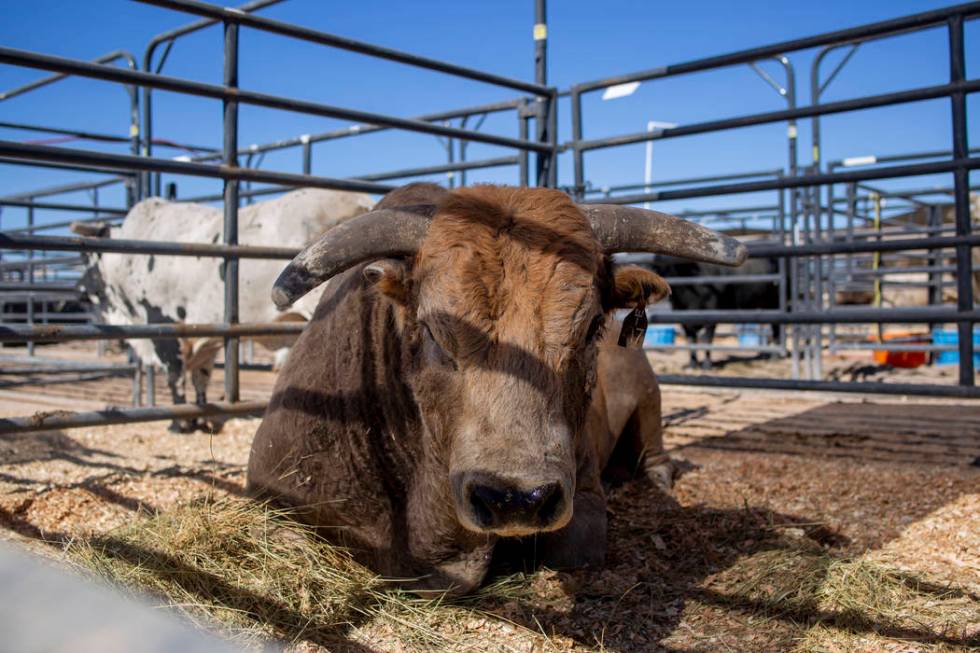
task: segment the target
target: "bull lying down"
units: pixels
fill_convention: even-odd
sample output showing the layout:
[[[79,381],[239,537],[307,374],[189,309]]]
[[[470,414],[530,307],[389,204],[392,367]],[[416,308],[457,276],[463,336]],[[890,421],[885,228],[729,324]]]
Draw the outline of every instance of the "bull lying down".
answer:
[[[467,592],[480,585],[499,539],[536,537],[536,560],[553,568],[601,564],[605,553],[606,509],[601,476],[609,463],[636,469],[644,432],[660,434],[658,395],[655,427],[633,419],[615,384],[633,387],[644,379],[617,378],[616,357],[597,360],[606,315],[615,308],[640,306],[663,296],[668,288],[656,274],[638,268],[612,269],[609,254],[620,251],[645,251],[728,264],[741,263],[746,250],[736,241],[662,213],[618,206],[578,206],[558,190],[483,186],[449,191],[420,183],[392,191],[370,212],[334,228],[296,257],[277,279],[272,296],[281,309],[336,274],[279,376],[269,408],[253,442],[248,470],[249,492],[290,507],[324,535],[347,546],[375,570],[412,588]],[[617,443],[609,425],[617,419],[625,437],[633,441]]]

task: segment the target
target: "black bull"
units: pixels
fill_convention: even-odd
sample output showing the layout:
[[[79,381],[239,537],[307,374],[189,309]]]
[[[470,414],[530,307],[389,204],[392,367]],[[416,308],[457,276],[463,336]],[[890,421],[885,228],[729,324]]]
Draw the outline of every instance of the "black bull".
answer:
[[[780,282],[776,279],[766,281],[744,282],[676,283],[671,285],[670,302],[674,310],[750,310],[754,309],[771,310],[780,308]],[[751,259],[742,265],[735,268],[671,258],[660,257],[646,266],[666,278],[728,277],[755,275],[774,275],[779,273],[778,259],[768,258]],[[701,344],[711,344],[717,327],[715,321],[682,325],[689,344],[698,344],[700,333],[704,332]],[[781,325],[773,323],[771,327],[774,342],[780,342]],[[701,366],[709,370],[712,366],[710,351],[705,351]],[[697,350],[691,350],[689,363],[690,367],[698,367]]]

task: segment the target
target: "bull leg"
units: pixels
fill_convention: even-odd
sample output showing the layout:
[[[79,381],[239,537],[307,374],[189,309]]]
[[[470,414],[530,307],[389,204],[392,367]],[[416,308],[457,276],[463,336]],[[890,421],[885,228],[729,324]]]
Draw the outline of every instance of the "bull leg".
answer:
[[[704,332],[705,334],[704,342],[709,345],[712,344],[717,324],[710,324],[705,326]],[[711,354],[710,350],[705,350],[703,359],[701,364],[701,368],[707,370],[712,369],[713,365],[711,358]]]
[[[167,382],[171,395],[172,401],[175,406],[186,403],[185,386],[185,378],[182,361],[178,360],[164,363],[167,373]],[[194,431],[196,427],[195,420],[175,419],[170,424],[169,429],[171,432],[184,433],[188,433]]]
[[[663,491],[670,491],[678,474],[678,466],[664,451],[661,405],[659,391],[647,394],[639,403],[624,427],[602,474],[603,483],[609,486],[615,486],[635,477],[642,469],[648,479]]]
[[[191,371],[191,377],[195,392],[195,403],[199,405],[203,405],[207,403],[207,387],[211,377],[213,363],[213,359],[211,363],[204,367],[197,368]],[[217,433],[221,431],[224,425],[224,421],[218,416],[199,420],[198,426],[204,430],[211,433]]]
[[[534,545],[534,562],[555,569],[568,569],[586,567],[599,567],[604,563],[607,549],[607,520],[606,501],[600,492],[584,491],[577,491],[574,496],[574,511],[571,521],[560,530],[535,536]]]
[[[698,332],[701,327],[685,325],[684,329],[686,340],[689,345],[695,345],[698,341]],[[691,349],[689,353],[689,360],[688,367],[695,370],[698,366],[697,350]]]

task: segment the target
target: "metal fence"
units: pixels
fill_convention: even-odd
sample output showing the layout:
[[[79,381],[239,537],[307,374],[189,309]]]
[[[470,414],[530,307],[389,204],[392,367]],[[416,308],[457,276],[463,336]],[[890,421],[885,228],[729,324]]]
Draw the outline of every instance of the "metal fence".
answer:
[[[143,3],[197,16],[199,20],[151,39],[139,70],[132,55],[115,51],[92,62],[0,47],[0,63],[46,71],[52,75],[0,96],[1,101],[69,76],[113,82],[124,87],[131,121],[129,134],[116,135],[17,123],[0,125],[95,142],[129,143],[129,155],[0,139],[0,162],[100,172],[112,178],[0,198],[0,205],[35,210],[77,211],[86,220],[118,221],[139,198],[177,192],[164,186],[163,174],[222,179],[222,194],[179,197],[183,201],[223,201],[225,234],[221,243],[178,243],[43,235],[40,231],[64,226],[64,222],[0,231],[0,251],[23,253],[21,261],[5,257],[0,272],[19,276],[0,288],[2,302],[19,293],[27,299],[23,324],[0,324],[0,343],[212,336],[224,337],[225,401],[217,404],[123,409],[0,420],[0,433],[158,419],[259,413],[263,403],[239,401],[239,339],[250,335],[297,334],[302,324],[239,324],[238,261],[243,258],[291,259],[295,249],[238,245],[238,213],[241,203],[299,186],[382,193],[393,187],[384,182],[436,174],[451,175],[448,185],[465,184],[467,170],[516,165],[521,185],[557,186],[559,153],[571,153],[574,181],[568,189],[579,201],[629,204],[768,191],[776,200],[765,206],[685,213],[686,217],[724,229],[771,219],[773,237],[750,244],[751,256],[777,258],[783,302],[772,311],[692,311],[652,314],[654,323],[793,324],[793,344],[779,343],[793,357],[794,379],[765,379],[680,375],[662,375],[664,383],[980,397],[974,385],[972,326],[978,317],[971,290],[971,248],[980,244],[980,235],[971,234],[968,176],[980,160],[968,150],[965,95],[980,91],[980,80],[965,78],[964,21],[980,14],[980,3],[971,3],[831,33],[575,85],[563,93],[547,85],[545,8],[543,0],[535,0],[535,82],[512,79],[251,14],[278,0],[256,0],[233,10],[190,0],[136,0]],[[404,118],[246,90],[238,86],[239,30],[255,30],[505,88],[518,94],[503,102]],[[158,324],[124,327],[85,323],[45,325],[47,297],[73,296],[69,286],[81,255],[89,251],[222,258],[226,294],[223,324]],[[598,139],[585,138],[582,97],[610,86],[749,65],[786,100],[785,109]],[[587,181],[586,153],[596,150],[775,123],[787,124],[787,162],[780,169],[596,188]],[[825,337],[832,351],[849,346],[836,324],[957,323],[959,386],[819,381]],[[952,151],[863,163],[820,161],[820,116],[938,98],[950,98]],[[867,41],[943,26],[948,32],[950,77],[946,84],[826,103],[819,97],[857,48]],[[316,144],[385,131],[427,134],[442,139],[447,157],[445,164],[376,172],[353,179],[310,174]],[[849,284],[867,272],[866,257],[927,252],[930,293],[939,295],[955,271],[957,307],[895,308],[850,308],[834,305],[834,285]],[[885,235],[867,229],[874,202],[890,196],[869,182],[934,173],[951,173],[955,221],[950,235],[942,223]],[[223,147],[179,143],[153,136],[153,90],[164,90],[223,103]],[[246,147],[238,142],[238,108],[243,104],[356,122],[352,127]],[[208,84],[162,74],[168,55],[181,37],[216,24],[224,29],[224,83]],[[797,106],[795,72],[787,54],[822,47],[811,70],[811,105]],[[296,149],[302,174],[261,169],[266,152]],[[798,166],[797,121],[812,119],[814,162],[805,169]],[[511,113],[517,120],[518,138],[478,131],[486,115]],[[97,190],[112,184],[126,185],[126,207],[101,207]],[[559,96],[569,98],[572,140],[560,144],[557,138]],[[509,155],[467,160],[466,145],[479,142],[508,149]],[[842,64],[821,80],[821,66],[827,51],[850,48]],[[72,205],[43,199],[80,190],[91,193],[92,205]],[[781,85],[758,66],[772,59],[785,71]],[[112,371],[131,374],[138,392],[139,365],[128,364]],[[162,147],[186,153],[177,160],[154,155]],[[906,192],[901,201],[914,205],[918,194]],[[101,373],[96,367],[71,371],[76,374]],[[891,271],[870,271],[884,279]],[[126,68],[108,64],[125,60]],[[844,185],[845,197],[833,190]]]
[[[240,402],[238,339],[243,336],[297,334],[303,325],[292,323],[239,324],[238,297],[238,261],[242,258],[292,259],[296,249],[238,245],[238,216],[243,182],[271,183],[274,188],[251,192],[249,196],[300,186],[381,194],[393,188],[378,180],[446,172],[460,173],[489,165],[519,165],[521,183],[555,184],[557,148],[555,125],[557,90],[546,85],[543,51],[539,45],[538,81],[529,83],[246,13],[273,3],[256,1],[236,10],[188,0],[137,0],[144,3],[199,16],[204,19],[156,37],[148,47],[143,71],[0,47],[0,63],[45,70],[56,74],[32,85],[37,87],[67,75],[114,82],[144,89],[144,129],[139,153],[121,154],[0,140],[0,161],[50,165],[123,173],[134,188],[129,201],[160,190],[160,173],[217,178],[223,180],[224,235],[222,244],[195,244],[36,235],[36,229],[0,233],[0,249],[32,252],[110,252],[186,256],[211,256],[223,258],[225,297],[224,324],[165,324],[124,327],[94,324],[78,325],[7,324],[0,326],[0,342],[22,342],[216,336],[224,337],[225,403],[202,406],[120,409],[90,413],[46,415],[0,420],[0,432],[11,432],[110,423],[262,412],[262,403]],[[250,91],[238,87],[239,30],[244,27],[502,87],[523,94],[508,103],[464,109],[410,119]],[[515,155],[487,161],[453,161],[443,166],[383,172],[366,179],[344,179],[260,170],[242,166],[239,158],[299,144],[303,151],[304,170],[308,172],[312,145],[317,142],[382,129],[402,130],[447,138],[449,144],[477,142],[509,148]],[[208,152],[189,161],[153,157],[151,90],[163,90],[222,101],[224,112],[224,141],[220,156]],[[244,104],[354,121],[364,126],[241,151],[238,141],[238,107]],[[224,78],[221,86],[165,76],[150,69],[156,47],[166,44],[158,70],[177,37],[217,23],[224,29]],[[518,110],[520,134],[517,139],[441,123],[511,109]],[[34,198],[3,200],[4,205],[43,208]],[[535,124],[535,137],[528,136],[530,122]],[[534,172],[530,172],[530,154],[534,154]],[[539,0],[539,12],[543,17],[544,3]]]
[[[574,181],[570,191],[583,201],[629,204],[740,194],[763,191],[787,192],[789,226],[781,243],[750,243],[750,257],[773,257],[787,262],[789,300],[784,311],[687,311],[650,315],[653,322],[689,324],[714,323],[795,324],[793,339],[794,379],[757,379],[662,374],[661,382],[700,385],[980,397],[974,385],[972,326],[976,319],[971,282],[971,247],[980,244],[980,237],[972,234],[969,204],[969,171],[978,168],[980,161],[967,150],[966,95],[980,90],[980,80],[965,77],[964,21],[980,14],[979,3],[970,3],[891,20],[684,63],[572,85],[570,92],[573,139],[562,146],[572,153]],[[589,197],[586,170],[586,152],[685,136],[714,133],[772,123],[787,123],[789,159],[786,174],[776,178],[621,194],[600,198]],[[788,79],[783,89],[788,105],[786,109],[596,139],[585,138],[582,96],[622,84],[648,81],[751,64],[772,58],[782,63]],[[956,322],[958,335],[959,386],[879,383],[875,384],[819,380],[824,325],[863,323],[939,323]],[[929,157],[940,160],[844,170],[841,161],[827,167],[820,161],[820,116],[949,97],[952,152]],[[943,249],[955,249],[957,304],[955,310],[934,306],[922,309],[857,309],[827,306],[824,269],[835,256],[862,254],[924,250],[934,253]],[[834,224],[832,188],[841,184],[856,186],[877,180],[917,176],[935,173],[952,173],[955,214],[954,235],[938,235],[940,231],[899,239],[841,237],[833,230],[820,227]],[[869,41],[944,26],[948,34],[949,83],[826,103],[819,96],[858,46]],[[796,107],[794,74],[786,54],[821,47],[811,71],[812,104]],[[799,171],[796,159],[797,120],[812,119],[813,164]],[[825,81],[820,79],[821,66],[827,53],[845,46],[851,51]],[[800,355],[804,355],[810,379],[800,379]],[[824,188],[831,196],[829,204],[820,195]]]

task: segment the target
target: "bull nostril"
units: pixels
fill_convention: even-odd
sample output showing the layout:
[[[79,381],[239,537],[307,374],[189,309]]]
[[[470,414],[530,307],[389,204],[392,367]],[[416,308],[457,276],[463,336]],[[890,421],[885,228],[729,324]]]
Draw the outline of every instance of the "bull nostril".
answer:
[[[495,518],[499,511],[503,502],[504,494],[490,487],[481,485],[476,485],[471,488],[469,495],[469,502],[477,522],[481,527],[488,528],[494,526],[496,520]]]
[[[511,486],[503,486],[499,487],[475,484],[469,487],[467,499],[474,522],[482,528],[495,528],[510,523],[518,523],[540,527],[548,526],[555,521],[564,504],[563,493],[560,484],[552,483],[524,491]]]
[[[563,502],[563,496],[560,488],[556,483],[551,485],[543,486],[535,489],[532,493],[537,493],[539,497],[536,503],[538,507],[536,511],[538,520],[541,525],[547,525],[553,522],[558,515]]]

